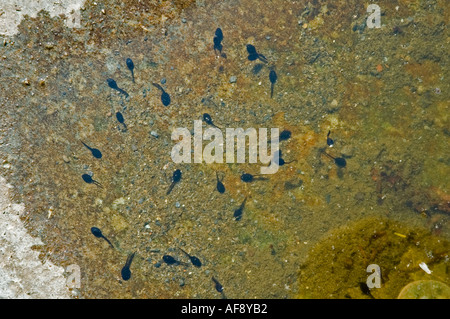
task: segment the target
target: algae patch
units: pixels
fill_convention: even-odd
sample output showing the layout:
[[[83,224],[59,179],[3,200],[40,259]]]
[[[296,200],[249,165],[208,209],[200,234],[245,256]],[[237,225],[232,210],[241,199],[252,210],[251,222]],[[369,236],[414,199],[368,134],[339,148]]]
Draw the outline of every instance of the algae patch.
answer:
[[[399,294],[401,289],[413,281],[426,279],[441,282],[449,282],[449,260],[450,242],[442,238],[428,234],[425,230],[412,228],[390,220],[370,217],[334,231],[312,249],[299,274],[299,298],[371,298],[360,289],[360,283],[366,283],[368,276],[372,274],[365,271],[370,264],[377,264],[381,270],[381,287],[371,289],[370,293],[375,298],[396,298]],[[426,292],[420,291],[428,298],[434,298],[438,294],[445,294],[445,289],[441,287],[438,292],[430,288]],[[424,261],[433,272],[429,275],[418,266]]]
[[[398,299],[450,299],[450,287],[441,282],[432,280],[420,280],[411,283],[404,287],[400,293]]]

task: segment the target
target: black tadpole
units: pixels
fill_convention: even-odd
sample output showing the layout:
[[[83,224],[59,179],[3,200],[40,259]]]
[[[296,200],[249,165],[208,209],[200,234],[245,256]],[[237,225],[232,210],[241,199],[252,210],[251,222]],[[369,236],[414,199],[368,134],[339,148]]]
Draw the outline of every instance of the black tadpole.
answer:
[[[126,64],[128,68],[131,72],[132,76],[132,80],[134,84],[135,83],[134,74],[134,64],[131,58],[127,58],[126,60]]]
[[[375,298],[371,293],[370,289],[367,285],[366,283],[362,282],[359,283],[359,284],[361,292],[366,295],[368,295],[371,299],[375,299]]]
[[[219,282],[218,280],[213,277],[212,276],[212,280],[215,284],[215,289],[220,293],[224,292],[223,291],[223,287]]]
[[[129,95],[126,91],[118,87],[116,81],[111,78],[109,78],[105,81],[107,81],[109,87],[125,95],[125,97],[128,97]]]
[[[246,46],[248,54],[251,55],[256,55],[257,53],[256,49],[253,45],[249,44],[246,45]]]
[[[241,175],[241,180],[244,182],[252,182],[254,180],[254,176],[253,175],[248,173],[245,173]]]
[[[248,54],[249,52],[248,60],[253,61],[258,59],[265,63],[267,63],[267,60],[265,56],[257,52],[255,47],[252,45],[248,44],[246,46]]]
[[[221,180],[219,180],[219,177],[217,172],[216,171],[217,184],[216,188],[219,193],[224,193],[225,191],[225,187]],[[223,181],[223,178],[222,179]]]
[[[161,100],[164,106],[168,106],[170,104],[171,100],[169,94],[165,92],[165,91],[160,85],[156,83],[152,83],[153,85],[154,86],[160,90],[161,90],[162,94],[161,95]]]
[[[335,163],[338,167],[342,167],[342,168],[346,166],[346,160],[344,158],[338,157],[336,158],[332,156],[325,152],[323,153],[325,154],[329,157],[333,159]]]
[[[291,132],[288,130],[284,130],[280,133],[279,138],[279,140],[282,141],[289,139],[291,136]]]
[[[223,39],[223,33],[221,29],[222,28],[217,28],[215,32],[215,37],[217,37],[219,42],[221,42]]]
[[[273,97],[273,93],[274,85],[277,80],[277,75],[275,71],[273,70],[271,70],[269,74],[269,78],[271,85],[271,98]]]
[[[109,245],[113,248],[114,248],[114,247],[110,241],[103,235],[100,229],[96,227],[92,227],[91,230],[92,234],[96,237],[98,238],[102,238],[106,241],[107,241]]]
[[[191,255],[185,251],[183,249],[179,248],[183,253],[187,255],[191,262],[194,266],[200,268],[202,264],[200,260],[196,257]]]
[[[215,35],[213,39],[214,45],[214,49],[215,51],[219,51],[219,53],[221,53],[223,46],[221,43],[223,39],[223,33],[221,29],[219,28],[217,28],[215,32]]]
[[[241,180],[244,182],[249,183],[255,180],[255,177],[261,176],[259,175],[253,175],[249,173],[245,173],[241,175]],[[261,180],[266,179],[262,177],[261,177],[257,178]]]
[[[121,112],[116,112],[116,119],[117,119],[119,123],[124,124],[124,118]]]
[[[178,261],[173,257],[169,255],[165,255],[163,256],[163,260],[166,264],[170,265],[179,264],[179,261]]]
[[[121,112],[116,112],[116,118],[119,123],[123,125],[125,130],[127,130],[127,127],[124,121],[124,118]]]
[[[126,281],[130,279],[131,278],[131,274],[130,267],[133,259],[135,255],[135,254],[133,251],[127,258],[125,266],[122,268],[121,273],[122,279]]]
[[[247,199],[247,197],[246,197],[239,208],[235,210],[234,215],[233,215],[236,221],[237,221],[241,220],[243,212],[244,207]]]
[[[92,154],[95,158],[100,158],[98,159],[102,158],[102,154],[101,151],[95,148],[92,148],[90,147],[82,141],[81,142],[86,148],[90,150]]]
[[[281,159],[281,155],[278,157],[274,156],[274,161],[278,166],[282,166],[286,164],[289,164],[293,162],[296,162],[296,160],[294,160],[287,162],[282,158]]]
[[[203,120],[208,124],[212,126],[220,129],[219,127],[214,124],[211,117],[208,113],[204,113],[203,116]]]
[[[84,174],[83,173],[82,178],[85,182],[89,184],[93,184],[101,188],[103,188],[101,184],[98,182],[92,179],[92,177],[88,174]]]
[[[176,183],[177,183],[181,180],[182,174],[182,172],[178,169],[177,169],[173,172],[172,181],[172,182],[166,194],[169,195],[172,190]]]
[[[328,136],[332,133],[331,132],[330,130],[327,135],[327,144],[328,146],[333,147],[334,143],[333,139],[332,139]]]

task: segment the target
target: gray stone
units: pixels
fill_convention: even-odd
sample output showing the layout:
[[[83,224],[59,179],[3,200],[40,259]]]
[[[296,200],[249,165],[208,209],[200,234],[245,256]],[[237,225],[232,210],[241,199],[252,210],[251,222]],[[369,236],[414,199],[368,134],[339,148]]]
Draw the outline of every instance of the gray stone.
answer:
[[[156,133],[158,132],[152,131],[150,133],[153,137],[157,138],[160,136]]]

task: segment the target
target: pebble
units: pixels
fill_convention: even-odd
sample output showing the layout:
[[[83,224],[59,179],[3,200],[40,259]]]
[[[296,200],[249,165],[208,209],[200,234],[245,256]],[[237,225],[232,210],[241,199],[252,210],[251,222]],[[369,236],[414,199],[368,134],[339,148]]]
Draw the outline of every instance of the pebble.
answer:
[[[160,84],[165,84],[166,82],[166,78],[162,78],[160,82],[162,83]]]
[[[230,79],[230,83],[236,83],[237,79],[237,77],[235,76],[231,76]]]
[[[30,84],[30,80],[29,82],[28,78],[25,78],[21,79],[21,81],[22,85],[27,86],[31,85]]]
[[[185,280],[184,279],[180,279],[179,283],[180,287],[183,287],[185,284]]]
[[[70,161],[70,159],[65,155],[63,155],[62,158],[65,163],[69,163]]]
[[[175,203],[175,205],[178,209],[181,205],[178,201]]]
[[[44,46],[45,48],[49,50],[54,48],[54,43],[52,42],[47,42]]]
[[[150,133],[153,137],[157,138],[160,136],[156,133],[158,132],[152,131]]]
[[[182,18],[181,21],[182,23],[186,23],[188,21],[184,18]]]

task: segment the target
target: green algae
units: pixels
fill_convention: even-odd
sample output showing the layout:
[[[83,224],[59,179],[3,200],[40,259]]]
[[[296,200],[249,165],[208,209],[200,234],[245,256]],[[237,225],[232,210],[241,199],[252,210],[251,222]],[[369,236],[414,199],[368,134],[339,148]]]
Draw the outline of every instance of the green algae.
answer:
[[[372,264],[378,265],[381,270],[381,288],[372,288],[371,292],[374,298],[396,298],[402,288],[412,280],[429,277],[447,283],[450,279],[448,272],[450,266],[449,261],[450,241],[429,234],[422,229],[416,229],[409,227],[404,224],[383,218],[367,218],[342,228],[334,230],[322,240],[309,252],[307,260],[301,267],[299,275],[299,298],[368,298],[359,288],[359,283],[366,283],[368,277],[371,273],[366,272],[367,267]],[[420,262],[424,262],[435,271],[430,275],[424,272],[419,266]]]
[[[450,299],[450,287],[443,283],[438,281],[430,280],[418,280],[420,281],[415,281],[409,284],[403,288],[398,297],[398,299]]]

